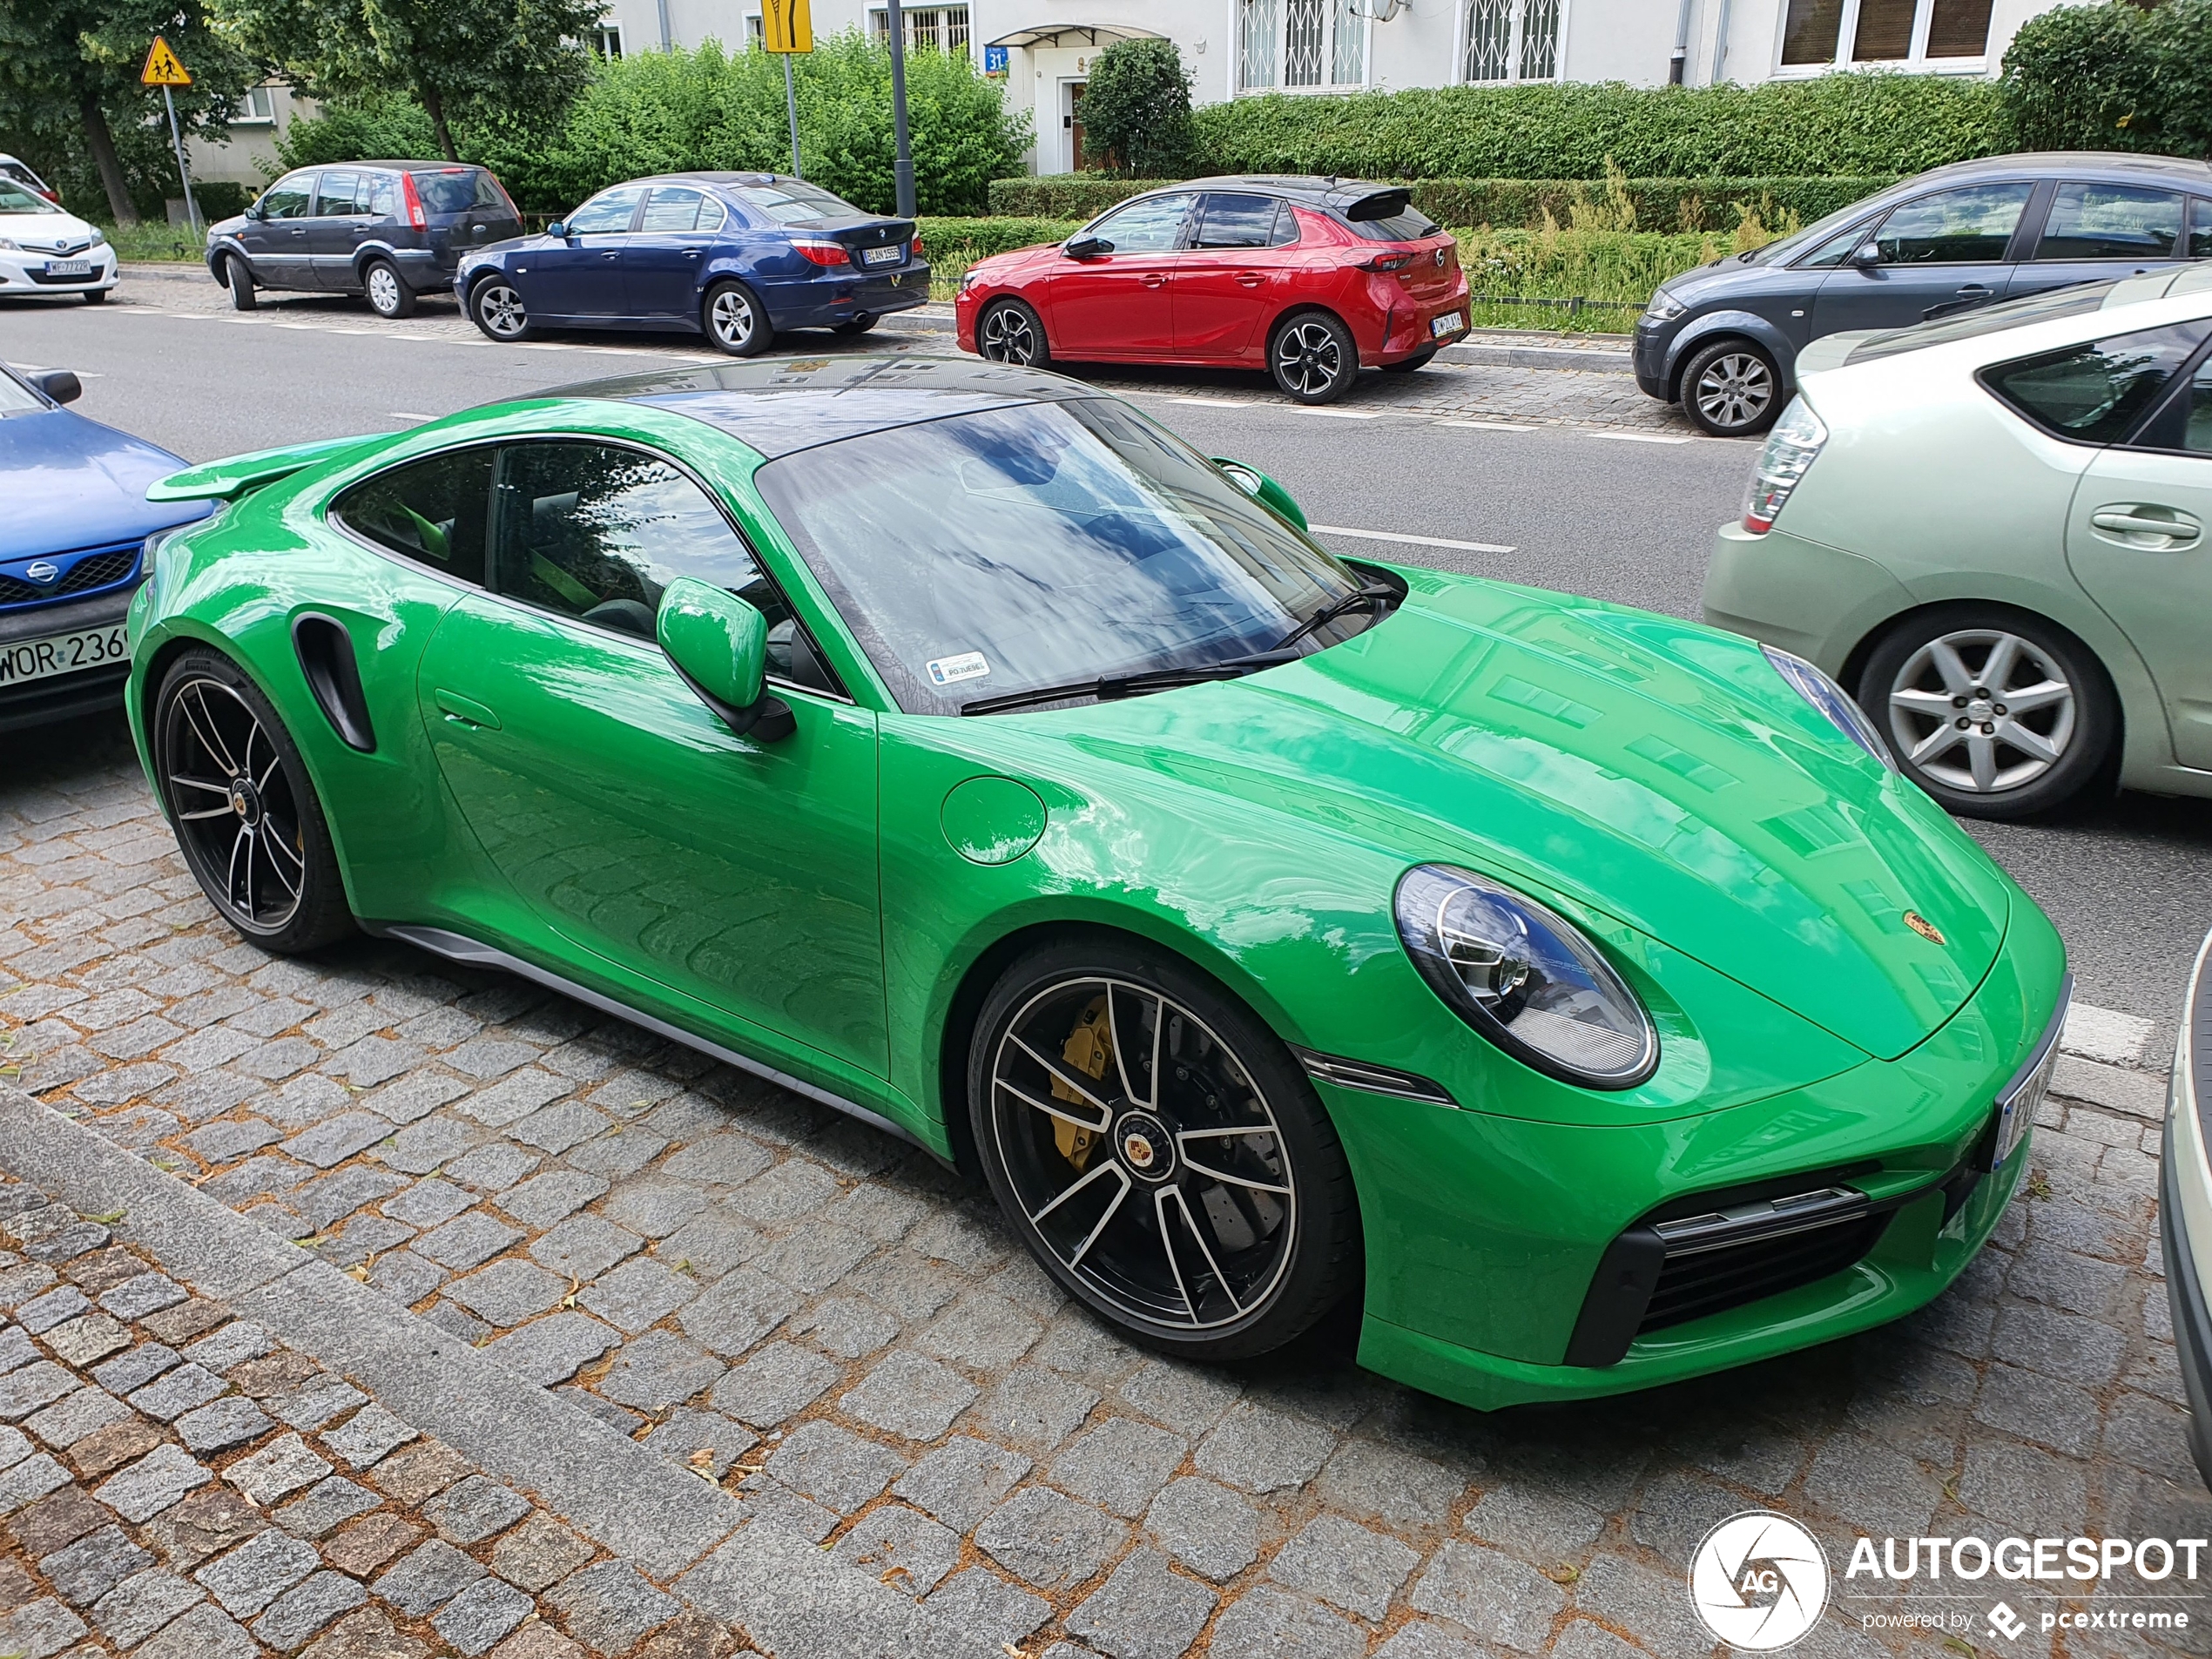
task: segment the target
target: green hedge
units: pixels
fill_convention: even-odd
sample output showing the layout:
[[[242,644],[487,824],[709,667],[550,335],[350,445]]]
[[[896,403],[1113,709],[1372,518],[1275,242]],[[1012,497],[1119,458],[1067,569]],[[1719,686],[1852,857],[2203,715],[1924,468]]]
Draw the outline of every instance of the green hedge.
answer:
[[[1541,228],[1547,215],[1561,226],[1601,218],[1613,227],[1678,232],[1730,229],[1743,217],[1755,217],[1766,226],[1810,222],[1894,183],[1896,176],[1626,179],[1614,183],[1571,179],[1430,179],[1410,181],[1415,204],[1444,226]],[[992,180],[988,192],[994,215],[1035,215],[1080,220],[1090,219],[1123,199],[1176,181],[1126,179],[1089,173]]]
[[[917,222],[927,257],[934,267],[955,266],[961,267],[991,255],[1036,245],[1063,240],[1080,226],[1077,222],[1054,219],[994,216],[986,218],[921,217]]]
[[[1207,105],[1194,112],[1196,152],[1208,168],[1227,172],[1296,172],[1367,178],[1599,179],[1611,165],[1632,178],[1902,175],[2007,148],[2000,89],[1992,82],[1898,73],[1850,73],[1744,86],[1634,88],[1619,84],[1433,88],[1328,97],[1271,94]]]

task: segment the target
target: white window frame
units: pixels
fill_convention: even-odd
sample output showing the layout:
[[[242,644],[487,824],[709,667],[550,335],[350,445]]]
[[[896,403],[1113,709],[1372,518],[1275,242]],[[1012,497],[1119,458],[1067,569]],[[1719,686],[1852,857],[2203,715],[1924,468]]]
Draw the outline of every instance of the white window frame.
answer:
[[[1277,24],[1273,51],[1273,84],[1253,86],[1244,85],[1243,17],[1244,0],[1230,0],[1227,37],[1230,79],[1233,96],[1258,96],[1275,91],[1294,96],[1343,94],[1369,90],[1375,85],[1373,65],[1374,22],[1362,0],[1362,9],[1350,12],[1350,20],[1359,33],[1361,78],[1355,82],[1333,80],[1337,39],[1333,26],[1325,30],[1321,47],[1321,67],[1324,78],[1317,84],[1292,86],[1285,84],[1288,44],[1287,9],[1290,0],[1274,0]],[[1326,17],[1341,22],[1340,0],[1322,0]]]
[[[1521,73],[1527,15],[1531,0],[1512,0],[1513,18],[1508,55],[1509,74],[1504,78],[1473,82],[1467,78],[1467,55],[1471,44],[1473,0],[1454,0],[1453,84],[1483,86],[1560,83],[1567,79],[1567,59],[1573,0],[1558,0],[1558,15],[1551,74],[1541,77],[1526,77]]]
[[[231,118],[232,126],[274,126],[276,120],[274,97],[271,84],[265,84],[246,89],[240,98],[239,112]]]
[[[604,22],[597,26],[592,44],[595,51],[604,60],[617,61],[625,54],[622,26],[619,22]]]
[[[941,37],[938,49],[974,56],[976,46],[971,3],[943,3],[911,6],[902,3],[901,12],[906,29],[907,51],[919,50],[914,23],[917,12],[938,13],[941,36],[959,35],[957,43],[949,44]],[[881,44],[888,39],[888,7],[871,6],[867,13],[871,41]],[[956,22],[950,14],[960,13]]]
[[[1856,37],[1860,11],[1860,0],[1844,0],[1834,58],[1825,64],[1784,64],[1781,59],[1786,38],[1790,0],[1777,0],[1772,74],[1775,78],[1814,78],[1824,74],[1879,68],[1906,72],[1966,76],[1987,76],[1993,67],[1986,46],[1983,54],[1971,57],[1929,57],[1925,51],[1936,0],[1917,0],[1909,55],[1904,59],[1856,59],[1846,55]],[[1990,26],[1993,33],[1998,24],[1993,5]]]

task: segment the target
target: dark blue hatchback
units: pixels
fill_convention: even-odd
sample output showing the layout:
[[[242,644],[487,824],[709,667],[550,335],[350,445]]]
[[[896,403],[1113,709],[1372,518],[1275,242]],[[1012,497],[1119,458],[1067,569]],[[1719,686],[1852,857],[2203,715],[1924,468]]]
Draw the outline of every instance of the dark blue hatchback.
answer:
[[[732,355],[749,356],[765,349],[780,329],[826,327],[850,335],[866,332],[882,315],[926,302],[930,276],[914,221],[868,213],[806,181],[767,173],[689,172],[633,181],[603,191],[543,234],[501,242],[463,257],[454,286],[469,315],[496,341],[522,341],[540,325],[597,328],[696,330]]]

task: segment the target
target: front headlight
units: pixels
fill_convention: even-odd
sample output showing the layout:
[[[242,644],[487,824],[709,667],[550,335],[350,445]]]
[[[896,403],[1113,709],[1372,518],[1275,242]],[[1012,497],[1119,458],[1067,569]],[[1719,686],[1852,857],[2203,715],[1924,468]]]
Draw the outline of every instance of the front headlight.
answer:
[[[1507,1054],[1541,1072],[1579,1086],[1607,1089],[1629,1089],[1646,1080],[1656,1067],[1659,1044],[1652,1022],[1635,995],[1581,931],[1545,906],[1472,872],[1447,866],[1421,866],[1410,870],[1399,884],[1394,907],[1398,929],[1410,957],[1428,984],[1467,1024]]]
[[[1846,737],[1894,772],[1897,769],[1896,760],[1878,730],[1842,686],[1811,663],[1772,646],[1762,644],[1762,651],[1778,673]]]
[[[97,227],[90,227],[90,246],[96,246],[105,245],[107,239],[103,231]]]
[[[1644,320],[1652,323],[1663,323],[1682,316],[1687,307],[1671,294],[1662,290],[1655,293],[1643,314]]]
[[[962,273],[961,289],[963,293],[972,287],[979,285],[984,279],[981,273],[975,268],[972,267]]]
[[[13,239],[0,236],[0,250],[13,251],[20,251],[20,244]]]

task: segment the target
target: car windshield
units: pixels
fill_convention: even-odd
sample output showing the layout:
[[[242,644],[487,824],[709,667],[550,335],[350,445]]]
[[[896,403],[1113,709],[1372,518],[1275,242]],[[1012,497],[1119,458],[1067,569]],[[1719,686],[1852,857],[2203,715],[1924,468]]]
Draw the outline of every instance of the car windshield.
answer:
[[[2101,308],[2118,282],[2110,280],[2078,284],[1979,308],[1962,314],[1872,334],[1854,347],[1844,360],[1847,365],[1984,336],[2013,327],[2090,313]]]
[[[1764,266],[1787,265],[1801,254],[1818,246],[1821,243],[1854,221],[1878,212],[1875,198],[1869,197],[1844,207],[1743,256],[1745,263]]]
[[[0,372],[0,415],[4,415],[44,409],[47,405],[8,373]]]
[[[1084,399],[947,417],[804,449],[763,468],[756,478],[764,496],[905,711],[952,714],[969,702],[1106,677],[1206,665],[1271,648],[1324,606],[1357,595],[1362,583],[1350,570],[1245,495],[1210,462],[1138,414],[1113,401]],[[1305,648],[1335,643],[1368,623],[1350,616],[1314,631]]]
[[[860,209],[826,192],[799,181],[787,181],[773,186],[748,187],[737,192],[748,206],[766,215],[778,224],[796,224],[811,222],[834,216],[860,216]]]
[[[491,175],[476,169],[449,169],[435,172],[417,172],[412,174],[423,209],[429,214],[463,214],[475,206],[505,206]]]
[[[0,213],[13,214],[56,214],[61,212],[60,208],[3,177],[0,177]]]

